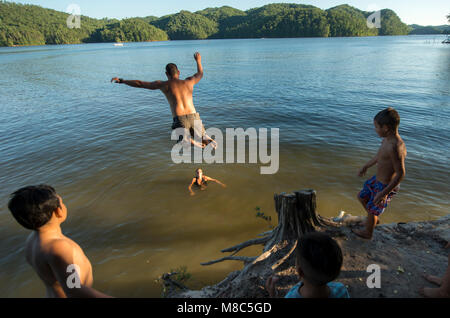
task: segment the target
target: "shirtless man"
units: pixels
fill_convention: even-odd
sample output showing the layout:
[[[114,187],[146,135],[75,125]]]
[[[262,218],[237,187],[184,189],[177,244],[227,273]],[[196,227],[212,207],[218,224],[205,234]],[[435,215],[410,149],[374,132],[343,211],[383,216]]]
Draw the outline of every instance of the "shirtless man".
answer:
[[[216,149],[216,142],[208,136],[207,136],[199,115],[196,111],[193,102],[193,92],[194,86],[203,78],[203,69],[201,61],[201,55],[198,52],[193,55],[197,63],[197,73],[194,75],[183,80],[179,79],[180,72],[175,64],[171,63],[166,66],[166,71],[167,81],[161,81],[147,82],[136,80],[126,80],[115,77],[110,81],[115,83],[124,84],[133,87],[154,90],[161,90],[165,95],[170,105],[173,118],[172,130],[179,128],[185,128],[190,134],[185,134],[184,138],[189,139],[190,143],[198,147],[205,148],[209,143]],[[199,140],[201,138],[202,142],[200,143],[190,137],[195,137],[196,135]],[[179,142],[183,140],[183,136],[181,136]]]
[[[403,179],[405,175],[405,160],[407,153],[405,144],[399,134],[398,130],[400,118],[396,110],[390,107],[375,115],[374,124],[376,132],[383,140],[376,156],[364,165],[360,170],[358,174],[360,177],[364,176],[368,169],[375,164],[377,165],[377,171],[376,175],[366,181],[362,190],[358,195],[358,199],[366,210],[368,214],[364,230],[355,230],[354,233],[363,238],[367,239],[371,239],[379,217],[384,211],[393,196],[398,192],[400,183]]]
[[[26,228],[33,231],[29,236],[26,242],[26,259],[38,275],[46,287],[46,296],[50,298],[86,298],[111,297],[92,288],[93,282],[92,266],[80,246],[69,238],[63,235],[60,226],[67,218],[67,209],[62,200],[52,187],[45,185],[24,187],[13,193],[9,202],[8,207],[17,222]]]
[[[196,176],[192,179],[191,183],[188,188],[189,191],[191,196],[195,195],[195,193],[192,189],[192,186],[197,185],[195,186],[199,187],[202,191],[206,189],[207,182],[210,181],[215,182],[219,184],[226,189],[226,185],[219,181],[219,180],[211,178],[203,174],[203,172],[201,168],[196,169]]]

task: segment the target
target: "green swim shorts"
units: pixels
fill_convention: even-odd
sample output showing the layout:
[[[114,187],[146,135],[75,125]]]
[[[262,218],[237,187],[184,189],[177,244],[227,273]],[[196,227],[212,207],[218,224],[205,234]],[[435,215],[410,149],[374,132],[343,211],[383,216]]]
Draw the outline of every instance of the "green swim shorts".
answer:
[[[195,136],[198,136],[198,138],[203,138],[205,135],[205,129],[200,118],[200,117],[199,113],[192,113],[194,114],[190,114],[181,116],[177,116],[173,118],[172,130],[179,128],[184,128],[188,130],[191,136],[191,137],[195,138]],[[180,136],[179,141],[183,140],[183,136]],[[195,124],[197,120],[197,125],[195,125]]]

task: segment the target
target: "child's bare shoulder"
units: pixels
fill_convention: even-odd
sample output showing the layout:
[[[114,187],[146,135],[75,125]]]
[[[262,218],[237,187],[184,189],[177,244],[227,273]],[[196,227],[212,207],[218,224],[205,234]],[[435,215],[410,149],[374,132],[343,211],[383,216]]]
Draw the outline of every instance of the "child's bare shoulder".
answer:
[[[396,139],[395,146],[398,150],[398,151],[406,154],[406,147],[405,143],[401,137],[399,135]]]
[[[78,249],[80,249],[80,248],[75,242],[68,238],[57,238],[59,239],[54,239],[47,242],[46,243],[45,249],[47,252],[46,254],[51,257],[59,257],[71,255]]]
[[[386,147],[389,152],[402,157],[406,156],[406,146],[403,140],[400,136],[395,136],[389,140]]]

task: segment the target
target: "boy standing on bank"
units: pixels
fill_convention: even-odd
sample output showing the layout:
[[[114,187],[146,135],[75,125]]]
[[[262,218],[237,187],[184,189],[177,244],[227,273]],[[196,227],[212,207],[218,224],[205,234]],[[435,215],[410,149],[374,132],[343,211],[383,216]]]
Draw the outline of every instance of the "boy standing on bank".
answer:
[[[374,124],[376,132],[383,140],[376,156],[364,165],[357,175],[361,177],[365,175],[368,169],[376,164],[377,166],[377,171],[376,175],[366,181],[362,190],[358,195],[358,199],[366,210],[368,214],[364,229],[352,231],[357,235],[365,239],[371,239],[379,217],[385,210],[392,197],[398,192],[400,184],[405,175],[405,161],[407,153],[406,147],[404,142],[400,136],[398,130],[400,122],[400,117],[395,109],[390,107],[376,114],[374,120]]]

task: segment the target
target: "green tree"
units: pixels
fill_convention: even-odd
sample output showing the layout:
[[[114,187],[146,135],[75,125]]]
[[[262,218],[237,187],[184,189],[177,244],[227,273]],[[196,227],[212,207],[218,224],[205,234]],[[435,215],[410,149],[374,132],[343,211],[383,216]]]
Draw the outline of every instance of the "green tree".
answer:
[[[236,25],[244,22],[247,15],[246,11],[242,11],[228,6],[224,6],[219,8],[208,8],[194,13],[202,15],[218,24],[218,31],[215,33],[209,36],[209,38],[224,38],[227,29]]]
[[[415,35],[436,34],[441,34],[442,32],[442,31],[434,27],[430,26],[417,26],[415,27],[411,27],[411,29],[408,34]]]
[[[266,37],[308,37],[312,36],[325,37],[329,35],[329,26],[326,17],[326,13],[322,10],[313,6],[308,5],[290,4],[270,4],[259,8],[248,10],[244,19],[238,20],[235,25],[230,25],[222,29],[222,36],[226,38],[243,38]]]
[[[67,26],[67,20],[69,14],[49,9],[45,9],[39,6],[18,4],[9,2],[1,1],[0,6],[1,36],[0,34],[1,44],[2,45],[20,45],[35,45],[50,44],[81,43],[87,41],[95,30],[104,25],[101,20],[92,19],[85,16],[81,16],[81,29],[69,29]]]
[[[175,40],[205,39],[218,32],[218,23],[213,21],[202,15],[186,11],[182,11],[176,14],[163,17],[161,19],[151,22],[155,26],[167,32],[170,39]]]
[[[154,26],[149,24],[143,20],[138,18],[132,18],[130,19],[125,19],[121,21],[109,24],[102,29],[98,31],[94,38],[101,42],[134,42],[157,41],[161,41],[168,40],[167,33],[162,30],[157,28]]]
[[[403,23],[394,11],[387,9],[385,9],[381,11],[381,24],[380,35],[406,35],[409,33],[409,29],[407,25]]]
[[[348,5],[343,5],[334,7],[327,10],[327,18],[330,25],[330,36],[334,37],[351,36],[371,36],[378,35],[378,29],[374,28],[369,28],[367,25],[367,17],[372,13],[365,13],[362,11],[352,7]]]

